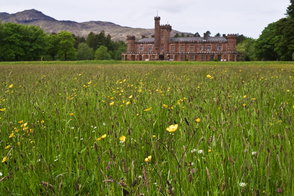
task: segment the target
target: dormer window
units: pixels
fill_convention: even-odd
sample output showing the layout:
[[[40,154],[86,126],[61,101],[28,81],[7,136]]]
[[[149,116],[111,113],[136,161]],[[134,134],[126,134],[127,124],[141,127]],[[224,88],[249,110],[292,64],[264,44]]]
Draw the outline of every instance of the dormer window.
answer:
[[[139,47],[139,51],[143,51],[143,46],[141,44]]]

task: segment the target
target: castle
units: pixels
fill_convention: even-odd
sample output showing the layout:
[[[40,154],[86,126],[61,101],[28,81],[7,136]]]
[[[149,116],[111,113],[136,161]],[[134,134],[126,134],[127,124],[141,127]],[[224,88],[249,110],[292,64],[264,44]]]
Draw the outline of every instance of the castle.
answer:
[[[122,60],[135,61],[169,60],[172,61],[183,61],[187,60],[192,61],[212,61],[217,58],[220,61],[236,61],[240,54],[240,53],[236,51],[236,34],[231,34],[225,35],[218,37],[212,37],[208,36],[204,33],[204,37],[170,37],[170,33],[173,28],[169,25],[160,25],[160,17],[156,16],[158,17],[154,17],[155,23],[154,35],[152,35],[150,39],[142,35],[142,39],[135,41],[135,36],[127,36],[127,52],[122,54]]]

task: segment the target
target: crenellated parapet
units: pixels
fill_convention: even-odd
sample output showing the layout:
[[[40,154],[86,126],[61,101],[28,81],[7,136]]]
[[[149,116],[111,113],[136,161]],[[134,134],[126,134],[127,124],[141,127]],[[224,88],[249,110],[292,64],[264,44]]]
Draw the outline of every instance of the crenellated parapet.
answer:
[[[135,40],[135,36],[128,35],[127,38],[127,40]]]
[[[235,34],[228,34],[227,37],[229,39],[231,38],[234,39],[238,36]]]
[[[160,29],[166,29],[170,31],[172,30],[172,27],[170,25],[166,24],[164,25],[160,25]]]

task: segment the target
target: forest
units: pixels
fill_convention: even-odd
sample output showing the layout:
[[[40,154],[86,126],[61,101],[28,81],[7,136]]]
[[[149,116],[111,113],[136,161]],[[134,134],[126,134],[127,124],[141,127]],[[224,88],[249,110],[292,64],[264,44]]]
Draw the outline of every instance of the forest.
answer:
[[[126,44],[122,41],[115,42],[111,40],[111,36],[102,31],[98,35],[91,32],[88,34],[87,38],[76,36],[70,32],[64,31],[59,32],[58,34],[52,33],[48,36],[40,27],[16,24],[14,23],[0,23],[0,61],[23,61],[52,60],[108,60],[112,59],[117,60],[121,60],[121,52],[126,51]]]

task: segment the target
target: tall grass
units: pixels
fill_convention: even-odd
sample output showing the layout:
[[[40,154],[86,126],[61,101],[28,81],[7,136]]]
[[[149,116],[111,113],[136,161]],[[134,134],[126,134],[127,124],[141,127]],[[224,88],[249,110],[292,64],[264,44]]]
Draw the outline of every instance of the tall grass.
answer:
[[[294,195],[293,163],[294,149],[294,68],[292,63],[233,63],[165,62],[150,62],[143,64],[124,62],[70,62],[35,62],[23,63],[0,63],[0,70],[0,130],[0,154],[2,161],[0,168],[0,190],[5,195],[148,195],[273,195],[281,192],[285,195]],[[179,125],[174,133],[166,130],[169,125]]]

